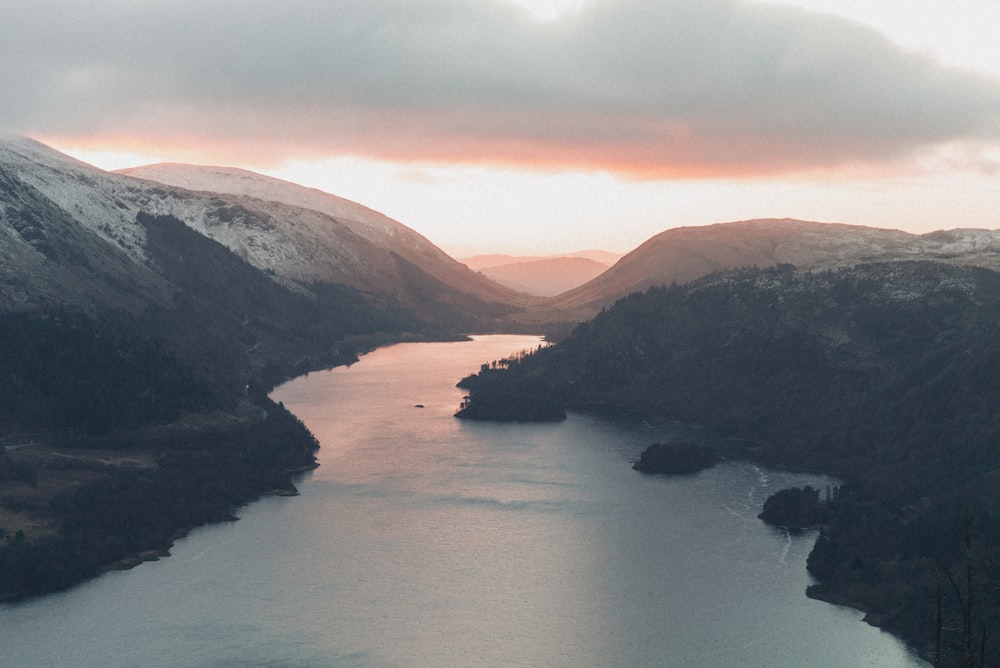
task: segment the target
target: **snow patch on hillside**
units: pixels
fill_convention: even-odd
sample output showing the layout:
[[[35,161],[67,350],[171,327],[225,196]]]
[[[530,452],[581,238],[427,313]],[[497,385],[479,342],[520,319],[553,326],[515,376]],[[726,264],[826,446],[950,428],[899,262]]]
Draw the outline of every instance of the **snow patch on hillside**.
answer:
[[[322,191],[237,168],[165,163],[120,170],[116,173],[192,190],[241,196],[314,210],[350,225],[353,231],[370,241],[380,244],[406,244],[414,247],[431,246],[430,242],[411,229],[384,215],[360,204]]]
[[[508,291],[453,259],[420,234],[400,223],[367,207],[322,191],[240,169],[165,163],[118,171],[121,177],[147,184],[147,191],[165,198],[164,191],[189,192],[192,198],[216,202],[219,210],[236,202],[239,207],[256,212],[271,212],[264,216],[250,216],[258,226],[264,218],[274,218],[276,229],[268,233],[253,228],[224,230],[214,220],[218,213],[207,210],[187,210],[171,195],[158,210],[183,213],[182,217],[189,225],[228,246],[258,266],[299,279],[342,280],[346,277],[360,278],[371,286],[384,285],[391,280],[402,280],[393,253],[452,288],[492,299],[508,299]],[[297,247],[293,252],[285,247],[289,244]],[[233,214],[230,223],[242,218]],[[359,280],[348,280],[351,285],[358,285]]]
[[[135,259],[142,261],[146,259],[144,230],[134,222],[138,209],[128,202],[113,196],[106,196],[109,182],[117,178],[99,169],[60,153],[36,141],[23,137],[16,137],[0,142],[0,165],[9,170],[17,179],[39,191],[72,216],[82,225],[106,240],[118,246]]]

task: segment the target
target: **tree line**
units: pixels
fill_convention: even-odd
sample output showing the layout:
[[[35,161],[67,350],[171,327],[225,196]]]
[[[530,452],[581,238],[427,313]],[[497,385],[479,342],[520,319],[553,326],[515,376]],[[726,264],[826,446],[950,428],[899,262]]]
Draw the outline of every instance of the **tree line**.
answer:
[[[835,498],[800,510],[822,519],[820,536],[808,564],[817,581],[809,595],[864,609],[879,625],[898,634],[943,665],[991,665],[1000,662],[1000,575],[991,558],[1000,544],[1000,326],[1000,276],[992,271],[927,263],[885,263],[827,272],[800,272],[789,266],[719,273],[687,285],[662,286],[624,298],[553,346],[462,381],[471,391],[462,409],[465,418],[500,413],[517,420],[518,403],[496,406],[515,396],[543,397],[552,412],[567,407],[610,406],[635,413],[702,424],[756,443],[752,456],[766,464],[825,471],[844,481]],[[972,560],[975,577],[959,576]]]

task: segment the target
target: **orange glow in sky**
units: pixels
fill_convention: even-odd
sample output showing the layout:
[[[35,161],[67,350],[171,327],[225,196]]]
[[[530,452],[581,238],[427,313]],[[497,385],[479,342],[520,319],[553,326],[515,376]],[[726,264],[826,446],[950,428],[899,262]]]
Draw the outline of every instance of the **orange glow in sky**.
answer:
[[[1000,228],[1000,50],[992,28],[1000,22],[1000,5],[990,0],[946,4],[940,0],[862,2],[855,0],[715,0],[699,3],[664,3],[659,0],[470,0],[465,4],[421,0],[416,14],[380,0],[332,6],[297,0],[298,12],[264,8],[236,18],[206,5],[194,23],[184,11],[96,2],[90,12],[68,10],[54,0],[41,0],[35,11],[14,9],[0,28],[0,60],[1,94],[15,105],[0,122],[105,170],[168,161],[241,167],[341,195],[392,216],[457,256],[493,251],[538,255],[595,248],[625,253],[666,228],[762,217],[787,217],[924,231],[957,227]],[[37,31],[45,29],[57,46],[29,61]]]

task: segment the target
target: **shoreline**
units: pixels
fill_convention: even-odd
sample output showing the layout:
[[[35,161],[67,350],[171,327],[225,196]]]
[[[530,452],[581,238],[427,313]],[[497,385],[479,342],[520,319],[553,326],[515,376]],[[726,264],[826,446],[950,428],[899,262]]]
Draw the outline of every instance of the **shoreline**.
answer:
[[[567,405],[568,411],[595,416],[601,419],[619,423],[638,422],[675,427],[683,433],[681,440],[695,440],[701,443],[709,443],[720,461],[743,461],[777,470],[823,476],[843,484],[837,473],[815,467],[795,465],[784,458],[778,458],[768,455],[773,446],[767,443],[739,436],[726,435],[714,428],[621,408],[612,404],[603,402]],[[891,623],[891,612],[878,612],[860,599],[850,596],[847,590],[839,591],[811,571],[807,563],[806,572],[816,583],[809,586],[804,593],[806,597],[831,605],[852,609],[861,613],[863,622],[893,636],[922,660],[930,662],[928,651],[908,638],[905,629]],[[814,527],[819,534],[830,528],[826,524]],[[655,471],[648,472],[640,471],[643,475],[663,475]],[[765,520],[759,519],[764,523],[773,526]],[[810,551],[810,556],[815,548],[815,544]]]
[[[0,601],[15,601],[64,590],[109,571],[131,569],[146,562],[168,557],[173,543],[196,528],[218,522],[239,520],[234,514],[241,507],[266,496],[290,497],[299,494],[292,478],[319,466],[314,456],[319,444],[295,416],[268,399],[254,419],[222,419],[217,415],[190,416],[187,421],[145,429],[141,440],[132,431],[127,446],[108,449],[67,449],[43,445],[3,455],[18,460],[31,475],[31,479],[0,482],[0,491],[5,492],[5,520],[21,522],[17,531],[5,531],[0,540]]]

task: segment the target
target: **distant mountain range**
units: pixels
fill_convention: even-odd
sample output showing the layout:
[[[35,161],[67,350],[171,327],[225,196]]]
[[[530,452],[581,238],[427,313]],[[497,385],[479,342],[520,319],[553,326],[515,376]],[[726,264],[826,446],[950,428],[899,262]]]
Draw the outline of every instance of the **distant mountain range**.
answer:
[[[173,347],[199,362],[220,359],[205,350],[225,348],[232,337],[250,338],[244,363],[229,365],[244,372],[280,367],[294,357],[300,369],[344,347],[333,342],[361,335],[472,331],[539,327],[586,320],[625,295],[657,285],[681,284],[724,269],[790,264],[804,270],[846,267],[873,261],[925,260],[1000,269],[1000,231],[960,229],[917,235],[895,230],[784,219],[755,220],[671,229],[657,235],[623,257],[597,250],[548,257],[480,256],[455,261],[418,233],[376,211],[333,195],[239,169],[171,164],[150,165],[108,174],[24,137],[0,141],[0,312],[68,308],[96,316],[114,312],[126,313],[172,338]],[[209,337],[194,346],[198,329],[219,333],[214,345]]]
[[[925,260],[1000,268],[1000,231],[960,229],[917,235],[896,230],[785,219],[754,220],[665,230],[623,256],[598,250],[537,257],[482,255],[455,260],[410,228],[364,206],[324,192],[235,168],[158,164],[107,173],[66,156],[27,138],[0,141],[0,194],[7,205],[1,216],[0,245],[6,262],[0,268],[0,304],[73,303],[88,307],[143,308],[146,303],[167,304],[171,291],[145,253],[145,232],[134,221],[139,211],[154,216],[172,216],[205,237],[218,242],[283,286],[303,293],[314,283],[347,286],[377,299],[388,299],[430,322],[448,312],[480,313],[490,322],[504,316],[531,322],[585,319],[629,293],[655,285],[681,284],[722,269],[789,264],[805,269],[849,266],[874,260]],[[508,305],[508,309],[484,308],[488,303]],[[511,315],[526,308],[528,316]]]
[[[603,273],[620,258],[620,254],[593,250],[557,255],[537,257],[522,257],[498,254],[473,256],[459,260],[471,268],[506,287],[533,295],[548,297],[556,296],[589,281]]]
[[[479,271],[484,269],[520,263],[563,258],[580,258],[587,259],[606,266],[611,266],[621,258],[624,254],[607,251],[594,249],[587,250],[538,256],[512,255],[506,254],[483,254],[460,258],[458,260],[474,270]]]

